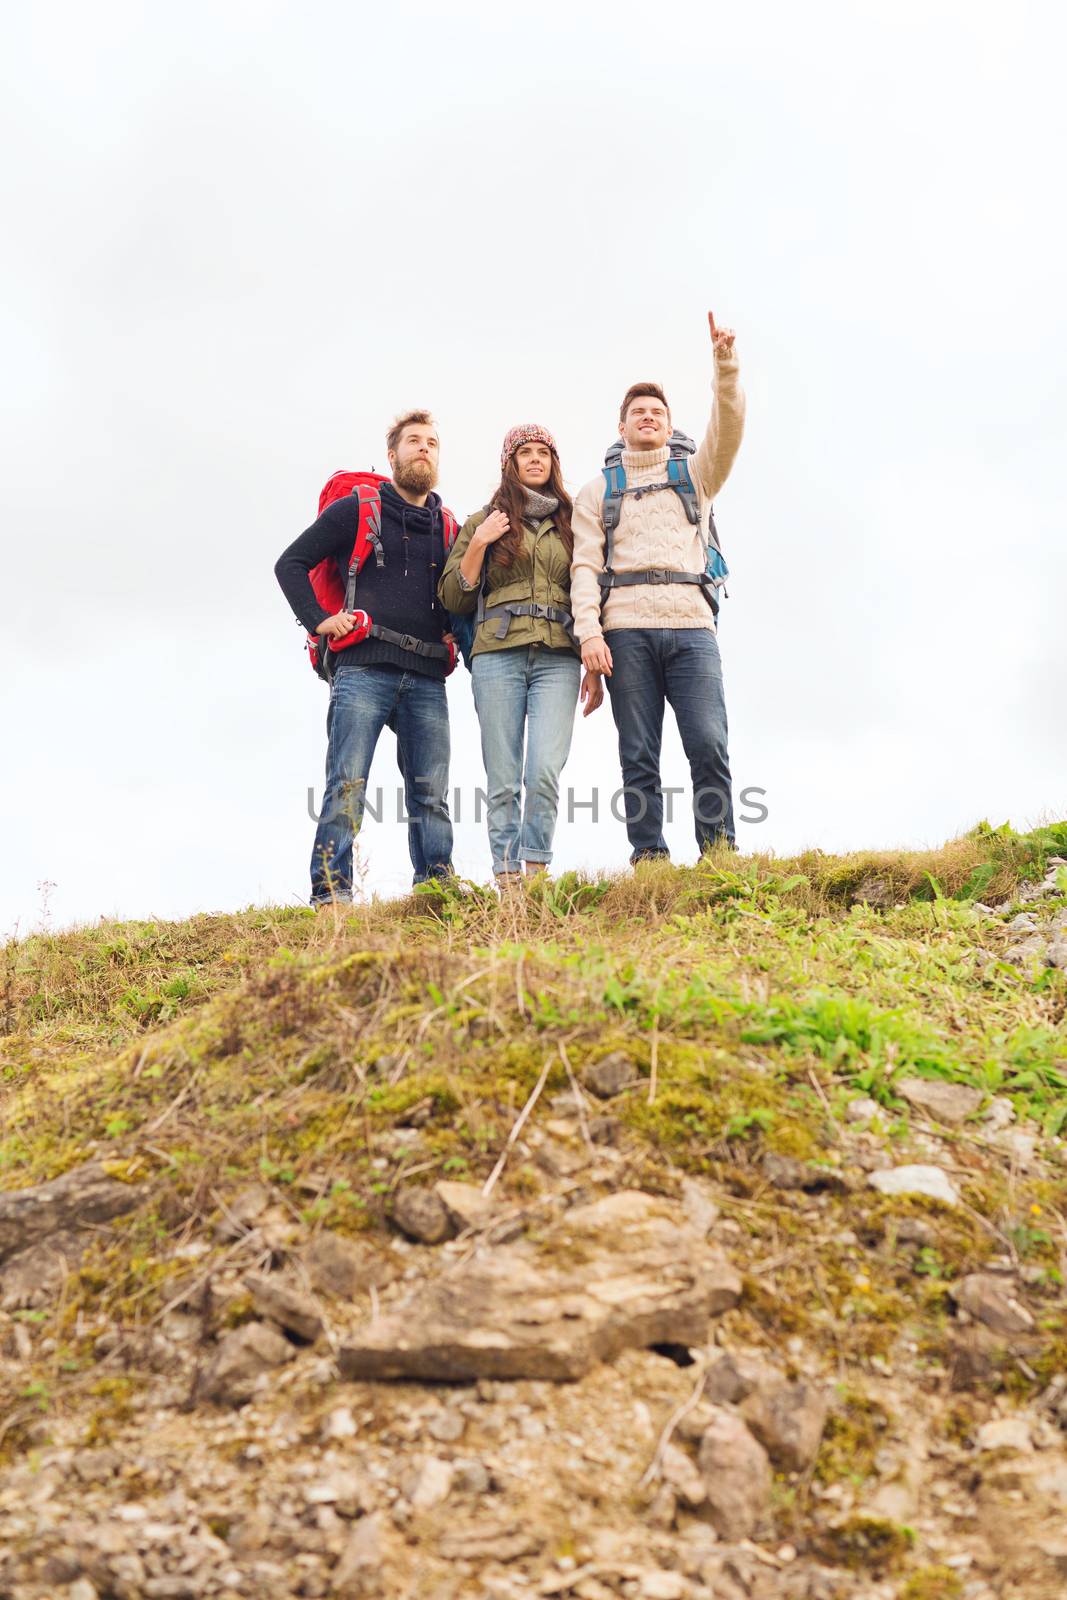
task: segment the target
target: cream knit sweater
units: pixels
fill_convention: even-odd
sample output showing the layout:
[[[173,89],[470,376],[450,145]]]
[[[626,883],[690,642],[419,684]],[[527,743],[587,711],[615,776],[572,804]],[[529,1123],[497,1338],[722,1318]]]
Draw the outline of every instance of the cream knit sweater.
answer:
[[[602,473],[582,488],[574,504],[571,597],[576,637],[582,644],[608,630],[632,627],[686,629],[699,627],[714,630],[714,617],[701,589],[694,585],[642,585],[609,591],[601,617],[599,575],[604,569],[605,537],[601,512],[605,484]],[[699,529],[690,524],[678,493],[665,489],[637,500],[626,494],[615,536],[613,566],[619,572],[658,568],[700,573],[706,564]],[[706,531],[708,507],[729,474],[742,437],[745,409],[736,353],[716,360],[716,378],[712,410],[707,430],[690,465],[700,500],[701,525]],[[622,453],[628,487],[664,481],[669,453],[668,447],[653,451]]]

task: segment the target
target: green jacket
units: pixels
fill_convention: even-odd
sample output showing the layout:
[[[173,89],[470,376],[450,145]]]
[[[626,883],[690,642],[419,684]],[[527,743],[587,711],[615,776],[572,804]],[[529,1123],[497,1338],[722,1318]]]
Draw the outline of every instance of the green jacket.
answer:
[[[570,558],[553,518],[549,516],[535,528],[524,522],[525,545],[523,553],[506,569],[493,559],[494,546],[487,547],[483,569],[486,608],[508,602],[531,602],[570,612]],[[535,644],[549,648],[579,651],[562,624],[543,618],[522,616],[511,617],[505,639],[497,638],[502,617],[487,618],[477,630],[471,655]],[[479,590],[463,591],[457,571],[473,535],[489,513],[486,507],[466,519],[447,561],[437,591],[444,608],[459,615],[476,611]]]

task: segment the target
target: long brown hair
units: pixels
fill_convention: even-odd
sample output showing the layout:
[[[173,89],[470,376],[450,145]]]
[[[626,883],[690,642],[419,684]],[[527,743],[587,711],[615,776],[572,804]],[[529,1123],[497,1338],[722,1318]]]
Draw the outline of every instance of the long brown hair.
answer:
[[[491,547],[490,559],[496,559],[505,569],[510,567],[522,551],[525,540],[523,521],[526,511],[525,488],[519,478],[514,452],[509,458],[503,470],[500,483],[490,502],[490,510],[501,510],[507,515],[510,529]],[[572,501],[564,486],[558,459],[553,451],[551,455],[550,477],[542,492],[557,497],[559,505],[553,519],[570,558],[573,553],[573,538],[571,525]]]

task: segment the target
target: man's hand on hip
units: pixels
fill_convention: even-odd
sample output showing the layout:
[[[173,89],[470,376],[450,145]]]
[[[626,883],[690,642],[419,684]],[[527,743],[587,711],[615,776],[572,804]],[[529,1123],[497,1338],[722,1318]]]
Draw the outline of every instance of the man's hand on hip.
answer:
[[[347,636],[361,623],[361,614],[342,611],[322,621],[315,630],[318,635],[330,638],[339,638]]]

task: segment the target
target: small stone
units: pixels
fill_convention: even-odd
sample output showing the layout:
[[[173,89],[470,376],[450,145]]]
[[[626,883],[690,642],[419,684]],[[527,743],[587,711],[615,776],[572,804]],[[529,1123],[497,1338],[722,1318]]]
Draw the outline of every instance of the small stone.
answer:
[[[804,1472],[816,1458],[827,1419],[828,1403],[825,1394],[813,1383],[801,1381],[763,1385],[741,1404],[741,1414],[753,1434],[766,1450],[775,1466],[787,1472]]]
[[[413,1186],[401,1189],[397,1195],[394,1207],[394,1219],[403,1232],[414,1241],[430,1245],[438,1244],[454,1235],[455,1229],[443,1199],[433,1190]]]
[[[782,1375],[755,1358],[729,1353],[722,1356],[708,1367],[703,1388],[704,1397],[717,1404],[738,1404],[757,1389],[761,1383],[782,1379]]]
[[[314,1343],[324,1331],[322,1318],[313,1300],[294,1285],[282,1279],[258,1273],[248,1273],[243,1280],[257,1311],[305,1343]]]
[[[879,1113],[880,1107],[876,1101],[868,1097],[860,1097],[849,1102],[846,1110],[846,1114],[849,1121],[854,1122],[868,1121]]]
[[[642,1578],[639,1593],[642,1600],[685,1600],[691,1593],[691,1585],[678,1573],[661,1570],[646,1573]]]
[[[466,1426],[466,1419],[458,1409],[450,1408],[434,1415],[429,1422],[426,1430],[438,1443],[457,1443],[463,1436]]]
[[[294,1359],[295,1349],[277,1330],[265,1323],[252,1322],[245,1325],[228,1334],[220,1341],[213,1359],[198,1373],[194,1388],[194,1400],[213,1401],[220,1404],[239,1405],[251,1398],[267,1371]]]
[[[323,1424],[322,1436],[325,1441],[343,1441],[355,1437],[358,1431],[357,1424],[350,1407],[338,1407],[329,1413]]]
[[[1027,1454],[1034,1449],[1030,1427],[1025,1418],[1014,1416],[994,1420],[984,1424],[977,1430],[976,1439],[977,1448],[982,1451],[1008,1449]]]
[[[905,1165],[871,1173],[868,1180],[870,1185],[887,1196],[918,1195],[933,1199],[950,1206],[959,1204],[959,1196],[947,1174],[939,1168],[929,1165]]]
[[[339,1516],[351,1518],[370,1508],[364,1485],[358,1474],[350,1470],[337,1470],[327,1477],[310,1483],[305,1490],[305,1499],[310,1506],[334,1506]]]
[[[493,1199],[485,1196],[477,1185],[457,1182],[441,1181],[434,1185],[434,1192],[443,1203],[455,1232],[484,1227],[491,1219],[496,1209]]]
[[[406,1491],[407,1498],[415,1511],[427,1511],[435,1508],[447,1499],[453,1487],[454,1473],[452,1463],[435,1457],[425,1459]]]
[[[454,1462],[454,1488],[460,1492],[475,1495],[483,1495],[489,1492],[491,1485],[490,1474],[484,1463],[476,1459],[462,1459]]]
[[[533,1530],[524,1530],[512,1523],[505,1526],[480,1527],[472,1530],[457,1530],[443,1535],[440,1544],[440,1553],[446,1560],[510,1562],[538,1552],[544,1540]]]
[[[848,1184],[840,1172],[775,1152],[768,1152],[764,1157],[762,1164],[763,1175],[773,1187],[785,1191],[792,1190],[810,1192],[825,1190],[840,1191],[849,1188]]]
[[[1022,931],[1031,932],[1035,930],[1037,926],[1034,913],[1020,912],[1013,917],[1006,925],[1008,929]]]
[[[1045,959],[1050,966],[1060,969],[1067,969],[1067,939],[1061,936],[1052,940],[1048,947]]]
[[[699,1463],[707,1492],[707,1514],[716,1531],[723,1539],[736,1540],[753,1537],[768,1510],[771,1490],[771,1469],[767,1454],[737,1415],[717,1407],[716,1414],[700,1445]]]
[[[997,1333],[1008,1335],[1029,1332],[1036,1324],[1028,1308],[1010,1293],[1003,1280],[987,1274],[969,1274],[949,1288],[949,1293],[956,1303],[972,1317]]]
[[[684,1177],[681,1184],[681,1200],[686,1218],[690,1225],[702,1238],[706,1238],[720,1217],[720,1208],[709,1191],[709,1187],[690,1177]]]
[[[366,1243],[348,1239],[326,1229],[313,1238],[302,1253],[301,1262],[314,1290],[341,1299],[351,1299],[374,1288],[383,1289],[399,1276],[399,1268],[385,1253]]]
[[[923,1218],[904,1216],[896,1226],[896,1238],[903,1243],[912,1243],[921,1246],[933,1246],[937,1240],[937,1233],[934,1227]]]
[[[342,1552],[339,1562],[332,1575],[332,1590],[339,1600],[357,1600],[381,1594],[384,1582],[382,1526],[380,1516],[372,1512],[357,1522]]]
[[[997,1131],[1011,1125],[1016,1119],[1016,1111],[1013,1103],[1007,1096],[997,1096],[992,1099],[983,1114],[982,1120],[989,1125],[992,1131]]]
[[[981,1106],[983,1097],[981,1091],[959,1084],[936,1079],[904,1078],[893,1082],[893,1089],[910,1104],[948,1125],[955,1126],[960,1125],[975,1114]]]
[[[98,1591],[92,1582],[84,1576],[75,1580],[70,1586],[68,1592],[68,1600],[98,1600]]]
[[[1036,934],[1006,949],[1005,960],[1016,967],[1029,967],[1035,962],[1045,963],[1047,948],[1045,939]]]
[[[587,1088],[600,1099],[610,1099],[638,1080],[640,1075],[631,1060],[621,1050],[609,1054],[597,1062],[586,1067],[582,1078]]]

